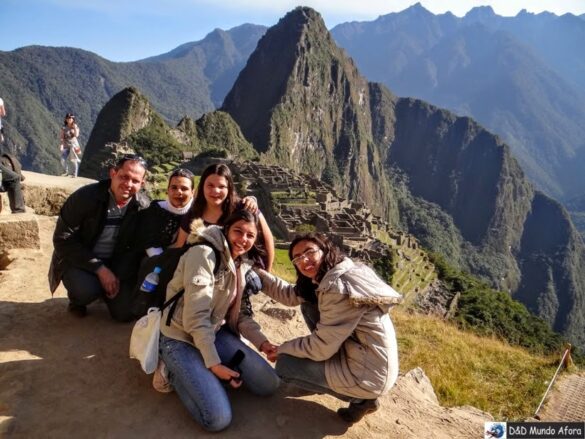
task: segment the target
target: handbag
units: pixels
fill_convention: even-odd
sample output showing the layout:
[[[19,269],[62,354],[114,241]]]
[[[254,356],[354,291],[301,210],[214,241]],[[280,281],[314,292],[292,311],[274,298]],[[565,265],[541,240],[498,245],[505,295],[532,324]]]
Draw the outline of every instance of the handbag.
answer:
[[[160,323],[163,310],[167,307],[171,306],[169,313],[167,317],[166,325],[169,326],[172,315],[173,315],[179,299],[183,296],[185,290],[181,290],[164,303],[160,308],[156,307],[149,308],[146,314],[137,321],[134,325],[130,339],[129,356],[139,361],[142,369],[145,373],[150,374],[156,370],[158,363],[159,353]]]
[[[147,314],[140,318],[134,325],[130,339],[129,356],[139,361],[142,368],[145,373],[150,374],[154,372],[158,364],[159,343],[160,331],[160,323],[162,312],[160,308],[152,307],[148,309]]]

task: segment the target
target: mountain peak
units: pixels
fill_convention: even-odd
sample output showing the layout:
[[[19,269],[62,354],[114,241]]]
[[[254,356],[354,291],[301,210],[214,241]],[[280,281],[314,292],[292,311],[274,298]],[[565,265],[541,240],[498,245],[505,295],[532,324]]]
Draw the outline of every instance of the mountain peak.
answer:
[[[405,9],[400,13],[404,14],[408,14],[414,16],[421,16],[434,15],[428,10],[419,2],[418,2]]]
[[[225,98],[223,108],[233,116],[250,142],[260,151],[264,152],[269,148],[270,138],[269,116],[271,112],[286,94],[291,78],[295,81],[304,73],[298,71],[298,60],[303,57],[314,57],[316,62],[319,58],[318,53],[331,53],[337,50],[320,14],[309,7],[297,7],[279,20],[277,24],[270,28],[260,40],[229,94]]]
[[[495,12],[491,6],[479,6],[471,9],[465,14],[464,18],[476,21],[481,21],[491,19],[496,16]]]

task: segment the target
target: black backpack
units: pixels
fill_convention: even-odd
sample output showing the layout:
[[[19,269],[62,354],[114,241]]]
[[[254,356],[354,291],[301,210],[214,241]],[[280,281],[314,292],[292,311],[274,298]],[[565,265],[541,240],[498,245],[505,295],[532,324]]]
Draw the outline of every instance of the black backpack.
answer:
[[[221,253],[211,244],[207,241],[202,241],[194,244],[184,246],[180,248],[169,248],[165,250],[159,255],[147,258],[141,264],[138,275],[138,281],[135,287],[132,309],[133,314],[138,317],[146,314],[149,308],[154,306],[158,307],[162,310],[174,301],[176,302],[182,295],[184,291],[182,290],[165,303],[165,299],[167,286],[173,276],[180,259],[183,254],[192,247],[204,245],[209,247],[213,250],[215,257],[215,265],[213,271],[215,277],[219,271],[221,260]],[[154,292],[146,293],[140,290],[143,281],[148,274],[154,271],[154,267],[160,267],[159,282]]]

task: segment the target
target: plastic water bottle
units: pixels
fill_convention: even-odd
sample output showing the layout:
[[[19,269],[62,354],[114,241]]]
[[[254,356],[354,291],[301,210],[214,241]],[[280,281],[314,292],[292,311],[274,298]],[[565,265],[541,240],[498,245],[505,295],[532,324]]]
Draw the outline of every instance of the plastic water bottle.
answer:
[[[158,285],[159,281],[159,274],[161,271],[160,267],[156,266],[153,271],[146,276],[139,290],[148,293],[153,293],[156,289]]]

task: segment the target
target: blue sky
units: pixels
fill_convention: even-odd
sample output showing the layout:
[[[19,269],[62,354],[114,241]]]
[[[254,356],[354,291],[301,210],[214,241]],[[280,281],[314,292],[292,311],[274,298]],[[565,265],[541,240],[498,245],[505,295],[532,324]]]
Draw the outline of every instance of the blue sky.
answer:
[[[247,22],[269,26],[276,23],[285,13],[300,4],[312,7],[321,13],[329,29],[340,22],[372,20],[387,13],[400,11],[415,3],[415,0],[315,0],[302,2],[283,0],[229,0],[229,6],[218,0],[0,0],[0,50],[6,51],[29,45],[60,46],[75,47],[91,51],[113,61],[131,61],[164,53],[184,43],[199,40],[215,28],[228,29]],[[567,12],[580,15],[585,13],[585,0],[421,0],[422,5],[433,13],[442,13],[448,10],[459,16],[476,6],[490,4],[499,15],[514,16],[522,9],[537,13],[546,10],[560,15]]]

